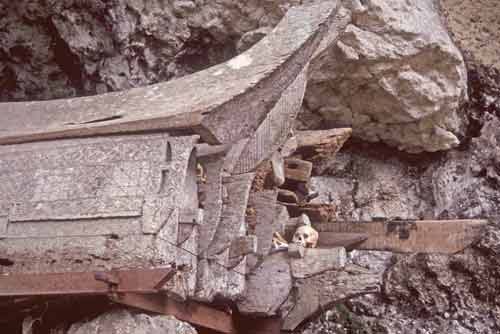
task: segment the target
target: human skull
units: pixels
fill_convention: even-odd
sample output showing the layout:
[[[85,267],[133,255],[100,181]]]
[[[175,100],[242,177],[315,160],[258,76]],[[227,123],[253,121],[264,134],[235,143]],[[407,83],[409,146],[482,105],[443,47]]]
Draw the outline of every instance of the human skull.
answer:
[[[303,247],[308,248],[316,248],[319,236],[319,235],[317,231],[309,225],[303,225],[298,228],[294,234],[292,240],[293,243],[297,243],[302,245]]]

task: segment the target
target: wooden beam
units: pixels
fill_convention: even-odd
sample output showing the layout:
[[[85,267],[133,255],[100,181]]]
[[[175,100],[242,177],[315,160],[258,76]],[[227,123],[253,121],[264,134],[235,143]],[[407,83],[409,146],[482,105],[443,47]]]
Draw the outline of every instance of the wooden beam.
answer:
[[[161,294],[146,294],[124,293],[111,296],[112,300],[118,303],[125,305],[152,312],[173,316],[179,320],[188,322],[192,324],[215,330],[222,333],[233,334],[237,333],[232,315],[214,308],[194,301],[180,302]]]
[[[297,139],[297,145],[298,149],[301,149],[309,147],[313,149],[318,153],[327,153],[323,150],[335,150],[339,149],[352,133],[352,128],[333,128],[335,129],[324,130],[298,131],[295,135]]]
[[[301,182],[305,182],[305,183],[309,182],[311,176],[312,168],[312,164],[311,162],[293,158],[286,158],[285,161],[285,175],[286,179]]]
[[[356,245],[368,239],[369,235],[366,233],[347,233],[325,232],[321,232],[320,237],[318,244],[319,247],[325,247],[329,248],[334,247],[345,247],[349,249],[355,248],[355,244]]]
[[[472,220],[436,220],[408,221],[403,220],[391,221],[356,222],[342,222],[318,223],[312,225],[318,230],[320,243],[324,242],[328,245],[328,241],[335,234],[341,235],[347,233],[347,238],[353,237],[352,233],[366,235],[367,239],[353,246],[356,249],[388,251],[406,253],[418,252],[423,253],[437,253],[452,254],[460,251],[478,241],[484,230],[488,220]]]
[[[147,293],[156,292],[160,288],[159,284],[169,279],[174,271],[170,268],[163,269],[151,269],[121,270],[101,272],[72,272],[40,274],[14,274],[0,275],[0,297],[39,296],[68,295],[99,295],[108,294],[111,290],[118,292],[136,292]]]
[[[181,78],[144,87],[92,96],[46,101],[0,103],[2,127],[0,131],[0,144],[10,144],[45,140],[155,131],[181,130],[198,133],[208,142],[213,144],[233,142],[252,134],[286,90],[303,71],[328,31],[339,34],[344,26],[330,28],[341,1],[329,1],[316,4],[291,8],[275,29],[260,42],[242,54],[226,62]]]
[[[256,318],[237,315],[235,319],[237,326],[238,334],[280,334],[283,322],[283,318],[279,317]]]

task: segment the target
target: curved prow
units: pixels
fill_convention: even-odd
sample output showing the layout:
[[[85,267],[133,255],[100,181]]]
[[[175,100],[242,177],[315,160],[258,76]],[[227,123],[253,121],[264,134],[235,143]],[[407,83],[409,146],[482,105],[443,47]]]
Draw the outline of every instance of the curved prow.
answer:
[[[327,1],[314,5],[292,8],[272,32],[248,51],[226,62],[196,73],[171,81],[133,89],[93,96],[45,101],[1,103],[2,128],[0,132],[0,145],[44,140],[157,131],[171,131],[182,130],[201,135],[203,140],[212,144],[233,142],[252,134],[280,98],[283,92],[291,85],[307,64],[332,23],[339,1]]]

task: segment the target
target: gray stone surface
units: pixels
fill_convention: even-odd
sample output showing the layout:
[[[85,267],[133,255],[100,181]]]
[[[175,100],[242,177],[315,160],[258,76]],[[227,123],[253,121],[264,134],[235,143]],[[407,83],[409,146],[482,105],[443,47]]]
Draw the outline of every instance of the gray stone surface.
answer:
[[[171,316],[154,315],[156,316],[134,313],[128,310],[123,309],[111,311],[101,315],[96,318],[86,322],[76,323],[71,326],[66,334],[195,334],[198,332],[190,325],[180,321]]]
[[[438,8],[433,0],[419,1],[380,0],[360,1],[344,1],[345,6],[351,10],[352,20],[334,47],[328,48],[312,63],[311,72],[306,98],[307,107],[332,125],[353,127],[353,136],[374,142],[381,141],[405,151],[413,152],[447,150],[459,144],[458,136],[464,131],[464,117],[456,112],[466,96],[466,71],[462,56],[451,40],[440,17]]]

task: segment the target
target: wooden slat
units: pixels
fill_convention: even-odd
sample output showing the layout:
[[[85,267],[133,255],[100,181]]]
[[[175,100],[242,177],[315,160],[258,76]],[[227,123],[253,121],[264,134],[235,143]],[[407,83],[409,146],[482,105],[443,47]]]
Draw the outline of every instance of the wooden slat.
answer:
[[[286,158],[285,161],[285,175],[286,179],[302,182],[308,182],[311,176],[312,168],[312,163],[304,160],[292,158]]]
[[[350,235],[354,233],[366,234],[368,238],[353,247],[357,249],[376,250],[409,253],[415,252],[428,253],[439,253],[452,254],[461,251],[475,242],[479,239],[487,222],[486,220],[424,220],[422,221],[392,221],[386,222],[382,221],[368,222],[337,222],[314,224],[314,226],[319,232],[319,239],[321,244],[325,232],[325,242],[334,233],[338,234],[347,233]]]
[[[320,238],[318,243],[319,247],[342,247],[351,248],[360,243],[368,239],[369,235],[366,233],[347,233],[325,232],[321,232]]]
[[[215,330],[222,333],[233,334],[237,333],[231,314],[221,311],[203,304],[191,301],[182,303],[174,300],[163,295],[148,295],[127,293],[125,294],[120,294],[113,298],[115,302],[134,307],[144,310],[167,315],[171,315],[179,320],[188,322],[192,324]]]
[[[297,145],[299,149],[310,147],[320,150],[329,147],[331,148],[339,146],[339,149],[345,141],[349,138],[352,133],[352,128],[333,128],[335,129],[324,130],[298,131],[295,135],[297,139]]]
[[[69,200],[26,202],[21,202],[14,205],[9,216],[9,220],[13,222],[44,221],[74,220],[89,219],[131,217],[138,217],[142,215],[143,197],[134,196],[132,197],[120,197],[92,198]]]
[[[164,269],[149,269],[125,270],[102,272],[74,272],[39,274],[18,274],[0,275],[0,297],[41,296],[64,295],[96,295],[109,293],[109,287],[107,283],[96,279],[96,276],[113,278],[112,281],[117,284],[115,292],[134,292],[149,293],[157,291],[159,287],[157,286],[164,278],[168,278],[172,272],[171,268]]]
[[[229,247],[231,243],[236,237],[241,236],[242,230],[245,226],[245,216],[251,185],[255,175],[254,173],[247,173],[223,178],[223,184],[227,191],[227,197],[224,201],[220,222],[218,224],[214,238],[208,249],[208,255],[213,257]]]
[[[292,275],[295,278],[304,278],[314,276],[329,270],[334,270],[332,269],[340,270],[346,265],[347,257],[345,248],[341,247],[336,247],[329,249],[309,248],[305,249],[304,256],[301,258],[294,258],[290,260]]]

